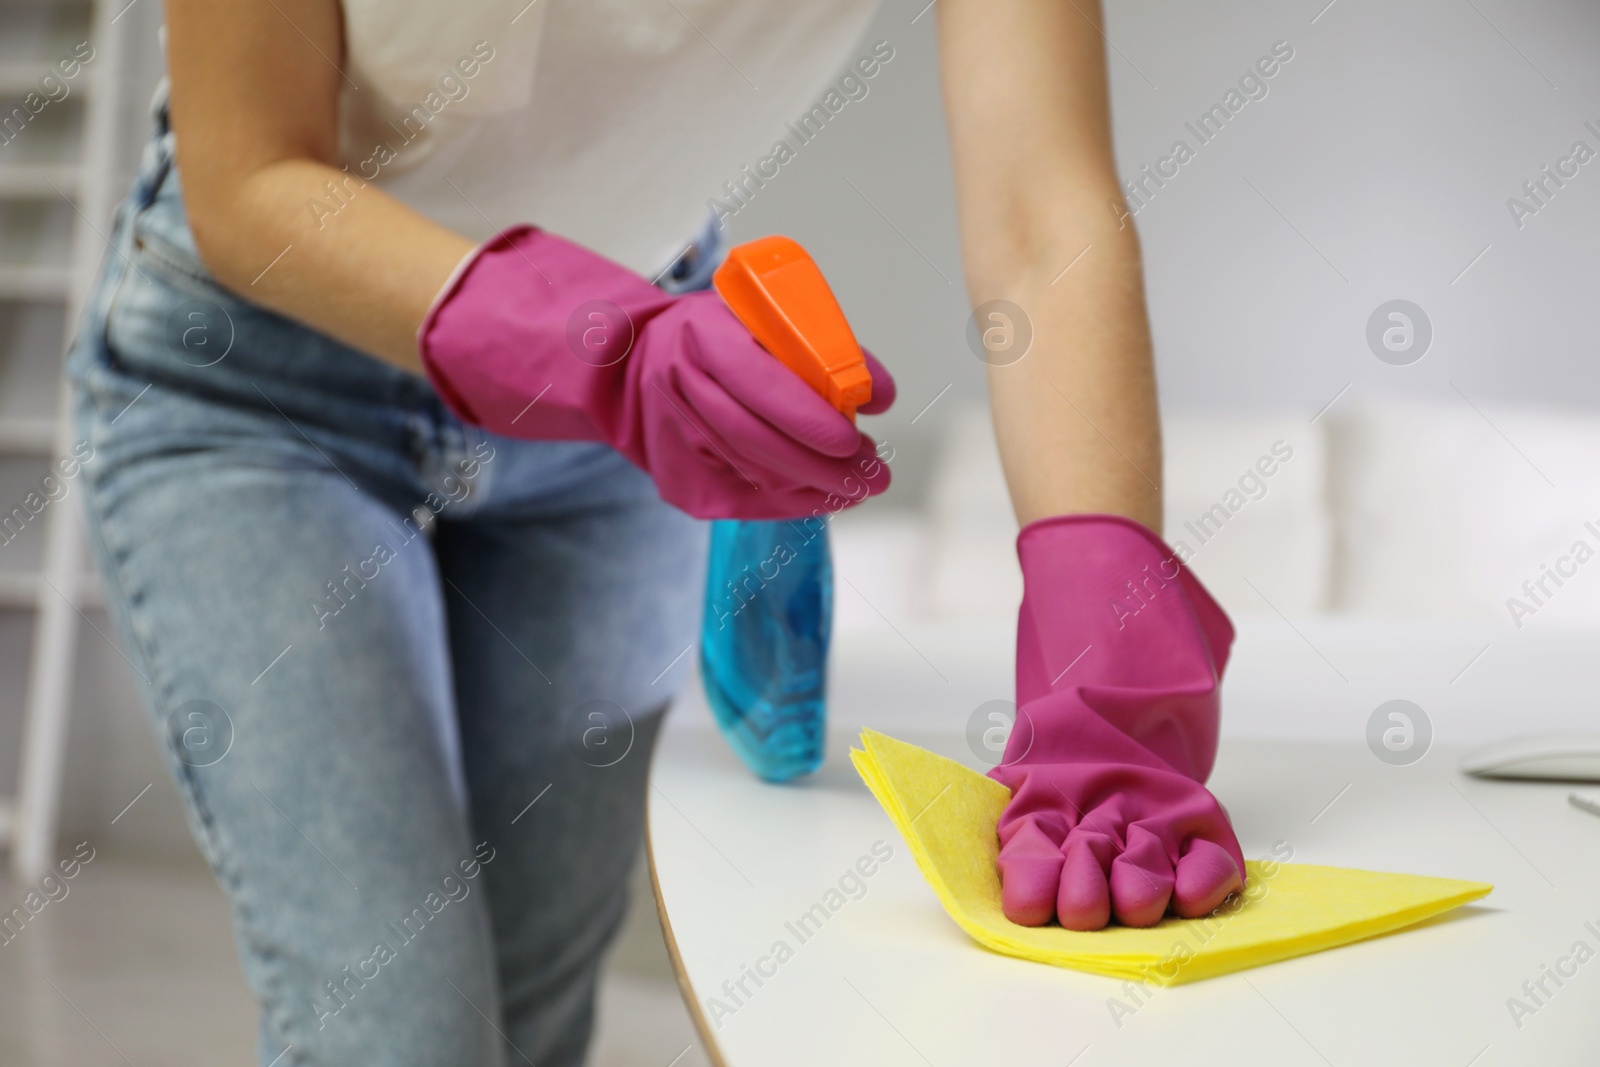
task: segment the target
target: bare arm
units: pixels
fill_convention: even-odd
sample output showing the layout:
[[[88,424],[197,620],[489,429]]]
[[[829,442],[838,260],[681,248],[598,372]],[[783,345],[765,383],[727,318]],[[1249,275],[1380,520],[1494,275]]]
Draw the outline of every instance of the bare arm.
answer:
[[[415,333],[440,286],[474,243],[421,216],[374,186],[354,180],[336,163],[337,111],[343,56],[341,9],[337,0],[166,0],[172,119],[189,220],[203,263],[226,288],[409,371],[419,371]],[[307,203],[327,199],[324,182],[346,191],[347,206],[320,223]]]
[[[1138,240],[1130,219],[1112,209],[1124,201],[1113,161],[1099,0],[945,0],[939,6],[942,71],[956,182],[967,287],[975,304],[1002,298],[1020,306],[1031,320],[1034,341],[1019,363],[989,368],[991,407],[1013,505],[1020,522],[1071,512],[1100,512],[1127,516],[1161,531],[1161,450],[1158,412]]]

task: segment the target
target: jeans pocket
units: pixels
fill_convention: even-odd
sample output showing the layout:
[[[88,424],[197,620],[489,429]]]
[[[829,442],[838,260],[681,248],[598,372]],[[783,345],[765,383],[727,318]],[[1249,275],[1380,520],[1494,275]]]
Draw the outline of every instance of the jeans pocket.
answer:
[[[197,260],[151,227],[142,226],[143,211],[132,218],[133,235],[128,254],[128,265],[107,308],[104,338],[110,365],[154,377],[183,377],[221,362],[233,349],[235,338],[248,307],[221,287]]]
[[[138,213],[133,218],[133,248],[132,257],[136,262],[171,280],[205,289],[221,291],[215,279],[197,258],[160,234],[158,228],[144,225],[145,213]]]

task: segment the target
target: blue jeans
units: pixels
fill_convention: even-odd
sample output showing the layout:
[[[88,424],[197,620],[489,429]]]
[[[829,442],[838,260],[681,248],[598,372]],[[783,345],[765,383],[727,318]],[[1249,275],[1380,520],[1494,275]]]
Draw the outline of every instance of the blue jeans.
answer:
[[[704,526],[661,502],[649,478],[605,445],[503,439],[458,422],[424,382],[222,290],[197,260],[162,113],[132,194],[119,209],[108,257],[70,359],[81,434],[95,449],[83,472],[93,540],[112,608],[200,846],[229,897],[244,971],[260,1003],[262,1064],[579,1065],[585,1057],[599,960],[625,909],[625,884],[640,841],[648,764],[661,715],[691,659],[704,554]],[[676,287],[703,285],[716,249],[702,248]]]

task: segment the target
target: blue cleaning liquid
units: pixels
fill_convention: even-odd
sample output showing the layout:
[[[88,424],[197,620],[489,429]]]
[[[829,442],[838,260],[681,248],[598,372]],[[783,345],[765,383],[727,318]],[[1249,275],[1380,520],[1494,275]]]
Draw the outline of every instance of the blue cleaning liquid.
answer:
[[[824,759],[826,670],[832,618],[832,567],[826,522],[820,518],[787,521],[724,520],[713,522],[701,646],[701,673],[708,701],[723,733],[742,760],[762,779],[781,783],[816,770]]]

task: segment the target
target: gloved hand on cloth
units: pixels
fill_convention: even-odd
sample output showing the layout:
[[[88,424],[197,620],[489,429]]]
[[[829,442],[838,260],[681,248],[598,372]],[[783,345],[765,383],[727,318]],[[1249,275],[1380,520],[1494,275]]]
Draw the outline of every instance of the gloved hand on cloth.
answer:
[[[876,460],[873,441],[760,346],[713,290],[671,296],[633,272],[561,238],[526,225],[506,230],[469,255],[445,286],[419,331],[419,351],[428,377],[449,407],[463,420],[497,433],[526,439],[605,441],[653,477],[664,499],[697,518],[768,519],[800,517],[829,507],[829,495],[857,501],[888,488],[889,466]],[[859,410],[874,415],[894,402],[894,381],[876,358],[865,354],[872,381],[871,401]]]
[[[1012,922],[1035,927],[1055,919],[1068,930],[1099,930],[1112,918],[1128,926],[1152,926],[1170,910],[1183,918],[1205,915],[1243,885],[1244,859],[1227,815],[1203,784],[1213,765],[1218,738],[1220,681],[1234,634],[1227,616],[1159,536],[1137,522],[1113,515],[1069,515],[1032,522],[1019,533],[1018,551],[1024,578],[1024,596],[1019,615],[1016,678],[1017,717],[1001,763],[988,774],[1013,791],[999,825],[1003,911]]]

